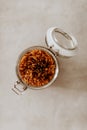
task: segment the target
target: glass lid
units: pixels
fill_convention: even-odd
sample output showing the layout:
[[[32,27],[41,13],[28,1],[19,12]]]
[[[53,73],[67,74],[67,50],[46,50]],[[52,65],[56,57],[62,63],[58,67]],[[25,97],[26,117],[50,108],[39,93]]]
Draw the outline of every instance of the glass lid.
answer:
[[[48,46],[54,50],[54,51],[58,53],[58,55],[66,57],[70,57],[76,55],[78,49],[78,45],[77,41],[73,35],[72,37],[72,35],[67,33],[61,29],[60,29],[56,27],[52,27],[48,29],[46,35],[45,39],[46,39],[47,46]]]

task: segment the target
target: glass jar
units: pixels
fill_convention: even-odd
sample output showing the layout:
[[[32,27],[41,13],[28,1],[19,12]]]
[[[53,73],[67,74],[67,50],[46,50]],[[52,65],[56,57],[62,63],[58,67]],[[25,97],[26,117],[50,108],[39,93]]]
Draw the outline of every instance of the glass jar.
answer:
[[[48,29],[46,35],[45,39],[47,46],[48,47],[40,46],[33,46],[26,49],[19,55],[16,66],[16,74],[18,78],[18,79],[15,83],[13,88],[12,89],[15,93],[19,95],[23,93],[27,88],[36,89],[41,89],[49,87],[56,79],[57,78],[59,73],[59,69],[58,56],[69,57],[76,55],[76,54],[78,50],[78,44],[75,38],[71,35],[56,27],[52,27]],[[21,77],[19,70],[19,64],[21,59],[26,53],[31,51],[35,49],[40,50],[41,50],[48,53],[53,59],[55,63],[55,71],[53,76],[51,80],[46,84],[39,87],[30,85],[31,84],[27,84],[26,81],[25,83]],[[68,38],[69,43],[70,43],[68,48],[68,45],[66,42],[65,44],[67,47],[67,48],[58,41],[58,39],[57,39],[55,34],[56,32],[60,34],[66,38],[67,40]]]

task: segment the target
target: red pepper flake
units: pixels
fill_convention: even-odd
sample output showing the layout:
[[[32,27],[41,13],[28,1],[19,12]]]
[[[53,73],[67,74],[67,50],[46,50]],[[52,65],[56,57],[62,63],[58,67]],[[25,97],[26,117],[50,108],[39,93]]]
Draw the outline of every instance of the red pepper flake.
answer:
[[[51,55],[47,52],[43,50],[38,49],[34,49],[30,51],[23,55],[20,61],[19,66],[19,70],[21,78],[26,84],[31,86],[34,87],[40,87],[49,83],[52,79],[54,75],[56,66],[55,63],[55,62]]]

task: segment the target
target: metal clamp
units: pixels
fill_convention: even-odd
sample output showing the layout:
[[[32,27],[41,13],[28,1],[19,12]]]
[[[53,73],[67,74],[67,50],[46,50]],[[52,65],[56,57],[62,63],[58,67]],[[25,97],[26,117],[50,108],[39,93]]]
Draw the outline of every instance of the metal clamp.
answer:
[[[17,95],[21,95],[27,88],[26,86],[23,86],[21,89],[17,86],[20,85],[20,81],[16,81],[14,84],[14,87],[12,89]]]

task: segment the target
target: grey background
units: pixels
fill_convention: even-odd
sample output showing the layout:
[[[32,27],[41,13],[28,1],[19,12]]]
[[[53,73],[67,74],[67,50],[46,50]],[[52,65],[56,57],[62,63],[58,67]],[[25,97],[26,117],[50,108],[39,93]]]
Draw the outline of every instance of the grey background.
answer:
[[[87,1],[85,0],[0,0],[0,130],[87,130]],[[37,90],[39,91],[28,89],[22,96],[18,96],[10,90],[17,78],[15,73],[15,69],[16,61],[20,53],[25,49],[33,45],[45,45],[45,34],[48,28],[53,26],[56,26],[70,32],[75,36],[78,41],[79,45],[79,51],[78,55],[74,57],[69,59],[65,59],[59,58],[60,72],[58,77],[55,83],[48,88],[43,90]]]

